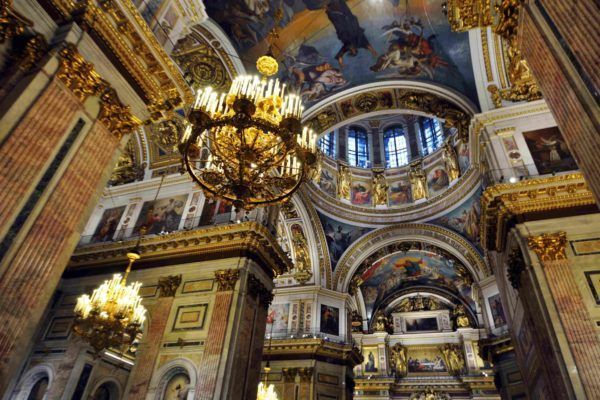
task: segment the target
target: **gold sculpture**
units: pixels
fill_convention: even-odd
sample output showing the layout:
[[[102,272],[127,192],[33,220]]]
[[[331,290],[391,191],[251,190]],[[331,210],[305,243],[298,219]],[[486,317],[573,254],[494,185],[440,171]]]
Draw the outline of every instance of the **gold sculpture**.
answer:
[[[460,175],[460,171],[455,150],[452,146],[448,140],[444,145],[443,158],[445,166],[446,171],[448,175],[450,182],[456,180]]]
[[[388,320],[385,314],[382,310],[379,310],[375,315],[375,322],[373,326],[374,330],[374,332],[387,332]]]
[[[448,372],[454,375],[458,375],[464,372],[465,367],[464,358],[462,350],[459,345],[453,344],[445,344],[444,346],[438,347],[441,353],[447,368]]]
[[[339,199],[350,200],[351,190],[351,173],[350,168],[346,166],[340,165],[338,170],[337,185],[337,195]]]
[[[294,275],[295,279],[302,284],[304,284],[312,277],[310,256],[309,253],[307,241],[301,226],[296,224],[291,227],[292,235],[292,243],[295,255],[295,266],[296,272]]]
[[[491,23],[490,0],[448,0],[447,5],[447,15],[452,31],[459,32],[465,32],[473,28],[489,26]]]
[[[373,186],[373,203],[375,206],[380,205],[387,205],[389,184],[388,186],[383,170],[374,170],[373,173],[372,188]]]
[[[407,347],[403,346],[399,343],[397,343],[390,349],[391,353],[391,362],[393,370],[397,378],[406,376],[408,371],[408,366]]]
[[[413,201],[416,201],[427,197],[428,195],[425,172],[422,169],[421,164],[418,162],[410,165],[409,178],[411,186]]]
[[[454,315],[456,323],[456,327],[459,328],[469,327],[470,326],[470,322],[465,308],[464,305],[460,304],[455,308],[454,313]]]

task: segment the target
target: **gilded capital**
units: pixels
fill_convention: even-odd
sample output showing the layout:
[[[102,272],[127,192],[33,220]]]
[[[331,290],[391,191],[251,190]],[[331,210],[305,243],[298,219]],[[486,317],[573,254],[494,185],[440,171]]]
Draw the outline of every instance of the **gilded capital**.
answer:
[[[177,290],[181,283],[182,279],[182,275],[172,275],[168,276],[159,278],[158,284],[160,292],[159,297],[174,297]]]
[[[284,381],[285,382],[294,382],[297,374],[298,372],[298,368],[282,368],[282,373]]]
[[[221,270],[215,271],[215,278],[218,284],[218,291],[229,291],[233,290],[239,277],[239,270],[230,269],[226,270]]]
[[[298,374],[300,377],[301,382],[310,382],[312,378],[314,371],[314,367],[305,367],[303,368],[298,368]]]
[[[561,231],[554,233],[544,234],[537,236],[530,236],[528,239],[528,246],[537,254],[541,261],[553,261],[566,259],[565,247],[566,245],[566,233]]]
[[[4,43],[10,38],[21,35],[24,31],[25,27],[34,25],[32,22],[14,10],[13,5],[11,0],[0,0],[0,44]]]

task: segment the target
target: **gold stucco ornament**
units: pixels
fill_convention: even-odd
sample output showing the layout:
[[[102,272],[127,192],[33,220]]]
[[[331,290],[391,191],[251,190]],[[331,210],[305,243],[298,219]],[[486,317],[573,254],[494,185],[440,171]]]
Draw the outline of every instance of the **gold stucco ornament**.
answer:
[[[268,77],[274,75],[278,72],[278,64],[275,58],[269,55],[263,55],[257,59],[256,64],[257,69],[263,76]]]

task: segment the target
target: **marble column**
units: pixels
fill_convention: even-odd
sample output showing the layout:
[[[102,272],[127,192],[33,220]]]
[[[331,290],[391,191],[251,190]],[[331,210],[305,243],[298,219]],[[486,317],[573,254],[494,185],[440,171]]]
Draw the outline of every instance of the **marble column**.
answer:
[[[314,372],[314,367],[305,367],[303,368],[298,368],[298,374],[300,378],[299,393],[298,400],[311,400],[311,389]]]
[[[283,394],[282,400],[291,399],[295,399],[296,377],[298,372],[298,368],[283,368],[282,371],[284,385],[283,383]]]
[[[195,392],[195,399],[212,400],[215,391],[221,356],[221,354],[225,346],[229,317],[234,295],[234,290],[239,279],[239,270],[230,269],[226,270],[215,271],[215,276],[218,286],[213,309],[214,309],[209,326],[209,334],[206,341],[198,376]]]
[[[572,354],[583,386],[588,398],[600,398],[600,350],[600,341],[575,280],[572,270],[572,266],[566,257],[565,248],[567,240],[564,232],[528,237],[528,245],[538,256],[564,331],[567,342]]]
[[[149,310],[149,325],[140,345],[136,357],[135,366],[129,378],[130,384],[129,388],[128,399],[145,399],[154,370],[165,332],[166,325],[170,315],[176,291],[181,283],[181,275],[162,277],[158,280],[159,292],[159,297],[153,306]]]

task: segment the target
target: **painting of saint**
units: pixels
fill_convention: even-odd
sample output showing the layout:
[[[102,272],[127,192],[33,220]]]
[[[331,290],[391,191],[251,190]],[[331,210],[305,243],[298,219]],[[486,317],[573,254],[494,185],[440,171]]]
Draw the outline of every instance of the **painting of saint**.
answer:
[[[334,197],[336,196],[336,180],[334,177],[332,172],[322,167],[321,174],[321,178],[319,183],[319,187],[326,193]]]
[[[228,222],[231,218],[231,211],[232,207],[230,203],[221,200],[209,199],[207,198],[204,205],[200,218],[199,226],[213,225],[215,224]]]
[[[523,132],[523,136],[526,142],[537,169],[540,175],[573,170],[577,170],[578,167],[566,144],[565,140],[557,127],[553,127],[526,132]]]
[[[363,349],[363,354],[365,361],[364,368],[364,372],[369,373],[374,373],[378,372],[378,350],[375,346],[375,348],[368,348]]]
[[[488,301],[490,308],[494,325],[497,328],[504,327],[507,323],[505,315],[500,297],[500,293],[495,295],[490,297],[489,296]]]
[[[175,231],[179,229],[179,224],[181,220],[185,203],[187,199],[187,195],[182,195],[153,201],[148,201],[143,204],[140,214],[134,228],[134,233],[138,233],[143,225],[147,230],[146,234],[162,234]]]
[[[446,367],[445,363],[440,355],[433,355],[428,357],[418,358],[409,357],[408,362],[408,371],[413,373],[426,372],[446,372]]]
[[[469,200],[466,201],[459,207],[445,215],[430,222],[441,225],[454,231],[461,234],[471,241],[478,248],[480,239],[479,223],[481,211],[480,200],[482,192],[480,188]]]
[[[320,330],[321,333],[334,335],[337,336],[339,335],[339,308],[329,306],[322,304],[321,307]]]
[[[411,318],[405,317],[406,331],[409,332],[432,331],[437,331],[438,329],[437,318],[433,317],[423,318]]]
[[[402,181],[398,182],[390,183],[390,190],[388,200],[389,206],[394,206],[406,204],[412,202],[412,197],[410,183]]]
[[[471,298],[472,292],[472,278],[467,269],[451,256],[439,250],[429,251],[412,249],[406,252],[394,253],[384,257],[362,272],[360,277],[363,282],[360,286],[367,313],[371,312],[389,296],[398,290],[415,285],[434,285],[444,287],[460,295],[470,303],[475,304]]]
[[[358,227],[346,224],[333,219],[322,214],[318,213],[320,219],[323,227],[328,246],[332,269],[334,269],[342,255],[351,244],[359,238],[371,230],[371,228]]]
[[[362,205],[371,205],[371,184],[364,182],[352,182],[352,188],[351,199],[353,204]]]
[[[462,141],[458,145],[456,149],[459,167],[461,172],[461,174],[465,174],[468,169],[470,164],[469,144]]]
[[[91,242],[102,242],[112,240],[122,216],[126,206],[116,207],[117,208],[106,209],[103,214],[93,235]]]
[[[287,332],[288,328],[289,316],[290,304],[288,303],[286,304],[274,304],[269,308],[267,316],[267,327],[266,332],[268,333],[273,332],[273,334],[279,333],[283,333]]]
[[[449,183],[449,178],[447,173],[444,169],[440,168],[434,168],[428,175],[428,186],[430,194],[435,194],[443,190],[448,187]]]

